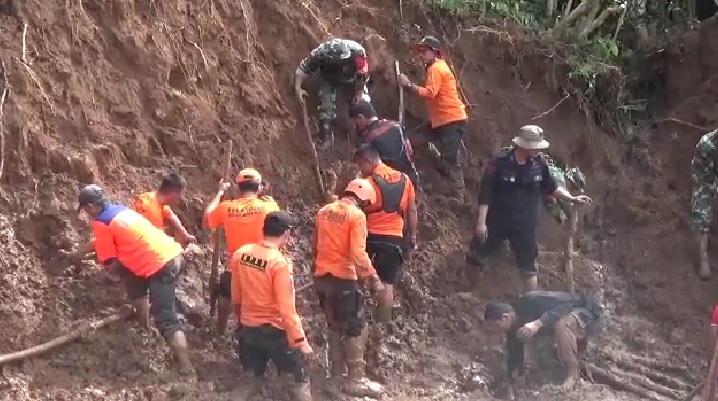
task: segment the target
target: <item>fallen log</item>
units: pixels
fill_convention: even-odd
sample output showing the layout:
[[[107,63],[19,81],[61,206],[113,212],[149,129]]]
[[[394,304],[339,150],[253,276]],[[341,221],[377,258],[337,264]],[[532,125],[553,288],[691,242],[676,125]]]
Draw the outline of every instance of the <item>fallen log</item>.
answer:
[[[657,401],[665,401],[670,399],[670,398],[657,394],[640,386],[625,380],[607,370],[588,363],[585,363],[585,368],[596,378],[596,382],[605,384],[618,390],[629,392],[641,396],[642,398]]]
[[[119,312],[118,312],[100,320],[87,323],[71,331],[52,340],[25,350],[2,355],[0,355],[0,366],[13,362],[27,359],[45,353],[58,347],[76,340],[84,334],[88,332],[95,331],[111,324],[129,318],[133,313],[133,309],[128,305],[124,305]]]

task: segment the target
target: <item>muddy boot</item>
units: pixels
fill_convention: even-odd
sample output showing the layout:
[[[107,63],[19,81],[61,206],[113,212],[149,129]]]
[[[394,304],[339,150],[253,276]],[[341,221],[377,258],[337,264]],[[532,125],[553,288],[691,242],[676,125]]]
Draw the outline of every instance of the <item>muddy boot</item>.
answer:
[[[177,331],[171,336],[169,343],[173,354],[178,364],[181,375],[192,376],[196,373],[195,372],[191,363],[189,356],[187,341],[185,335],[182,331]]]
[[[708,254],[708,233],[701,233],[699,236],[699,268],[698,275],[701,280],[709,280],[711,275],[711,271]]]
[[[328,357],[330,364],[330,373],[332,377],[342,377],[346,371],[345,357],[343,343],[343,336],[341,332],[333,330],[329,330],[328,347]]]
[[[387,323],[393,320],[393,307],[379,305],[376,307],[374,319],[378,323]]]
[[[333,148],[334,142],[334,138],[333,125],[331,120],[321,120],[319,128],[319,142],[318,149],[324,151]]]
[[[463,198],[465,186],[463,171],[460,165],[447,165],[446,168],[450,179],[451,185],[451,189],[454,195],[459,196]]]
[[[347,337],[345,341],[345,349],[348,374],[347,380],[342,388],[343,392],[350,396],[361,397],[380,398],[383,392],[382,386],[378,383],[370,381],[366,376],[365,369],[364,352],[368,334],[368,330],[364,329],[359,337]]]
[[[218,317],[216,330],[217,335],[221,336],[225,333],[228,323],[231,312],[232,307],[231,300],[224,298],[220,296],[217,301],[217,317]]]
[[[146,329],[150,327],[149,297],[145,297],[136,299],[131,302],[134,308],[135,318],[139,324],[142,328]]]
[[[292,383],[289,387],[288,392],[289,390],[290,400],[295,401],[312,401],[311,385],[308,381],[307,383]]]
[[[256,377],[254,375],[250,376],[246,376],[240,381],[239,386],[230,392],[230,397],[232,401],[249,401],[253,397],[261,393],[262,387],[263,382],[261,377]]]
[[[560,387],[566,390],[572,389],[578,381],[580,364],[579,357],[579,342],[584,343],[587,338],[585,329],[580,327],[577,319],[574,315],[569,314],[558,321],[554,327],[554,337],[557,347],[559,363],[565,368],[566,374],[565,378]],[[580,345],[585,346],[585,344]]]

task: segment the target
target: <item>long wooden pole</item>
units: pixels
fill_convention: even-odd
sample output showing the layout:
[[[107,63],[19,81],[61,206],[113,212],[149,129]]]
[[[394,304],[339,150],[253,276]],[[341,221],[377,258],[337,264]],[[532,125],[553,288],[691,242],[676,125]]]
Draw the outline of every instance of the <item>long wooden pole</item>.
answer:
[[[575,293],[575,287],[573,263],[574,251],[574,244],[578,226],[579,209],[579,205],[572,205],[570,216],[570,223],[566,240],[565,272],[568,289],[572,294]]]
[[[210,294],[209,300],[210,306],[210,316],[214,316],[216,309],[219,293],[218,289],[219,273],[218,269],[220,248],[221,228],[216,230],[212,239],[213,243],[209,284]],[[223,167],[222,176],[224,180],[230,180],[231,166],[231,161],[233,149],[233,144],[232,140],[229,140],[225,158],[225,162]]]
[[[310,146],[312,155],[314,160],[314,165],[315,175],[320,192],[321,196],[325,196],[326,194],[323,179],[321,172],[318,155],[316,149],[312,136],[311,131],[309,124],[309,118],[306,103],[302,101],[302,109],[303,113],[304,125],[307,137],[307,140]]]
[[[404,99],[404,94],[403,87],[399,84],[397,79],[397,83],[399,99],[399,104],[398,119],[401,126],[404,127],[404,116],[405,112]],[[399,60],[395,60],[395,73],[397,78],[398,78],[401,73]]]

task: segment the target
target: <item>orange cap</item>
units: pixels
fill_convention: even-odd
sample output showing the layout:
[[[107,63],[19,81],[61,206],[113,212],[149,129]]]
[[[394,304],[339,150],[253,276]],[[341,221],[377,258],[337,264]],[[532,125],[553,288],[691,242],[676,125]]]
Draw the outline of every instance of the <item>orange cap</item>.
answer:
[[[246,168],[241,170],[237,176],[236,181],[237,183],[250,182],[254,182],[261,183],[262,179],[260,173],[256,169],[252,168]]]

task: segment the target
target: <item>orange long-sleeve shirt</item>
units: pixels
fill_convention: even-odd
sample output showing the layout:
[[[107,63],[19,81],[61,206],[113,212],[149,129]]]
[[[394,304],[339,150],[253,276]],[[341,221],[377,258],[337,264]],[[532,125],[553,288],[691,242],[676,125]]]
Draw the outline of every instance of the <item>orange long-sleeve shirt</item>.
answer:
[[[260,244],[252,244],[244,245],[233,254],[230,264],[230,270],[232,274],[232,303],[240,308],[238,318],[242,325],[254,327],[270,324],[278,329],[286,331],[289,344],[293,348],[301,346],[306,340],[301,320],[296,310],[293,277],[293,264],[279,250],[275,245],[264,242]]]
[[[330,274],[338,278],[354,280],[371,276],[377,274],[366,251],[366,244],[367,232],[366,217],[362,211],[348,199],[340,199],[321,208],[316,216],[316,231],[317,251],[314,275],[319,276]]]
[[[427,109],[430,119],[431,127],[436,128],[450,123],[467,119],[466,107],[460,97],[455,77],[445,60],[438,58],[426,69],[426,80],[424,86],[416,88],[418,95],[426,100]]]
[[[142,215],[156,227],[164,230],[165,226],[165,220],[170,218],[174,214],[169,205],[161,205],[157,199],[156,192],[152,191],[143,193],[136,197],[131,208]]]

